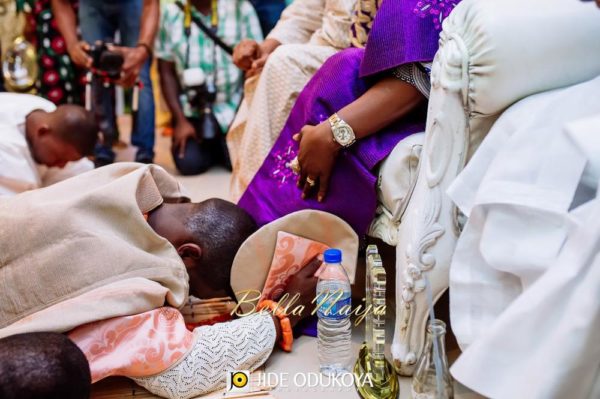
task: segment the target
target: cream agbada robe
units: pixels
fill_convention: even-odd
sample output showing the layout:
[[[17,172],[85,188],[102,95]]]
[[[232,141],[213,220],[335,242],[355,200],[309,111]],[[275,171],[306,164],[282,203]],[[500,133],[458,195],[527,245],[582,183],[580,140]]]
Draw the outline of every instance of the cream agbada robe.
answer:
[[[352,12],[357,0],[295,0],[292,4],[285,9],[278,23],[267,37],[278,41],[282,44],[271,54],[260,75],[247,79],[244,89],[244,99],[227,135],[227,143],[231,158],[233,170],[230,192],[232,201],[238,201],[264,160],[282,129],[297,96],[309,80],[327,59],[340,50],[350,46],[350,29],[352,21]]]
[[[159,166],[128,163],[118,163],[83,174],[49,187],[6,198],[0,198],[0,322],[0,336],[27,331],[67,331],[79,325],[116,316],[140,313],[167,304],[176,307],[183,305],[188,296],[188,276],[183,263],[176,250],[167,240],[156,234],[145,220],[144,215],[166,201],[175,201],[185,198],[177,181]],[[88,296],[84,306],[76,306],[70,311],[64,311],[66,305],[82,296]],[[134,286],[140,295],[133,295]]]
[[[600,171],[600,77],[576,86],[532,96],[514,105],[501,116],[467,166],[450,188],[449,194],[469,219],[458,241],[450,271],[450,296],[452,328],[464,352],[451,369],[453,376],[463,384],[488,397],[496,398],[527,399],[597,398],[600,393],[600,200],[597,194]]]

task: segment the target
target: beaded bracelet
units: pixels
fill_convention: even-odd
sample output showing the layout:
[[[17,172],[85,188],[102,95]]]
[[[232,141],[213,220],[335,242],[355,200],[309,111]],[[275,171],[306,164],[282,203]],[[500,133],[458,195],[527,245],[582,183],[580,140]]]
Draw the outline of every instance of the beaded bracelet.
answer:
[[[280,341],[278,343],[283,350],[287,352],[291,352],[293,343],[293,333],[290,320],[288,316],[283,309],[279,307],[278,303],[272,300],[264,300],[259,303],[258,307],[258,311],[268,308],[275,317],[277,317],[280,323],[282,336]]]

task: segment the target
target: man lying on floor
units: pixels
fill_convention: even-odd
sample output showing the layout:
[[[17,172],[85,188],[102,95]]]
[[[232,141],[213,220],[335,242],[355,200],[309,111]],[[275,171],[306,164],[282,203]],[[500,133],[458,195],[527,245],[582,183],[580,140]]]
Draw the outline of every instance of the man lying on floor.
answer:
[[[62,105],[57,108],[53,103],[40,97],[26,94],[0,93],[0,195],[12,195],[45,186],[89,170],[93,169],[93,163],[84,157],[92,154],[98,135],[98,128],[93,115],[80,106],[72,105]]]
[[[202,299],[233,295],[229,278],[233,260],[241,245],[255,231],[255,222],[236,205],[220,200],[210,200],[195,204],[188,201],[177,181],[156,165],[119,163],[83,174],[46,188],[0,199],[0,218],[3,222],[0,238],[2,248],[0,262],[0,337],[29,332],[69,332],[69,336],[83,351],[90,362],[93,382],[112,374],[136,377],[137,382],[159,395],[174,398],[188,398],[223,387],[226,370],[255,368],[266,360],[276,341],[289,351],[291,343],[291,332],[269,313],[260,313],[233,321],[188,331],[178,310],[188,299],[188,293]],[[316,278],[312,276],[320,263],[314,261],[291,279],[286,289],[290,294],[301,293],[300,303],[308,304],[314,297]],[[289,316],[290,325],[297,323],[301,317]]]

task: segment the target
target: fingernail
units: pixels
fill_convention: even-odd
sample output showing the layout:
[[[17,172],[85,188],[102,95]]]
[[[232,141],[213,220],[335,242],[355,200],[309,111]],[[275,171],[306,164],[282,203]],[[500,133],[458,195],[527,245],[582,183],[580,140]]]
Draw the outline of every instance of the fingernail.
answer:
[[[320,195],[318,197],[318,202],[322,202],[323,201],[323,197],[324,196]]]

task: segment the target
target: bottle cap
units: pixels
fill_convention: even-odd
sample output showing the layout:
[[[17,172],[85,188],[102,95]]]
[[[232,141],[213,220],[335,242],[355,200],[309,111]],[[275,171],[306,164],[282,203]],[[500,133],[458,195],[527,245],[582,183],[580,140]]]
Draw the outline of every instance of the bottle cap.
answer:
[[[327,263],[340,263],[342,259],[342,254],[341,250],[331,248],[333,249],[327,249],[324,253],[324,261]]]

